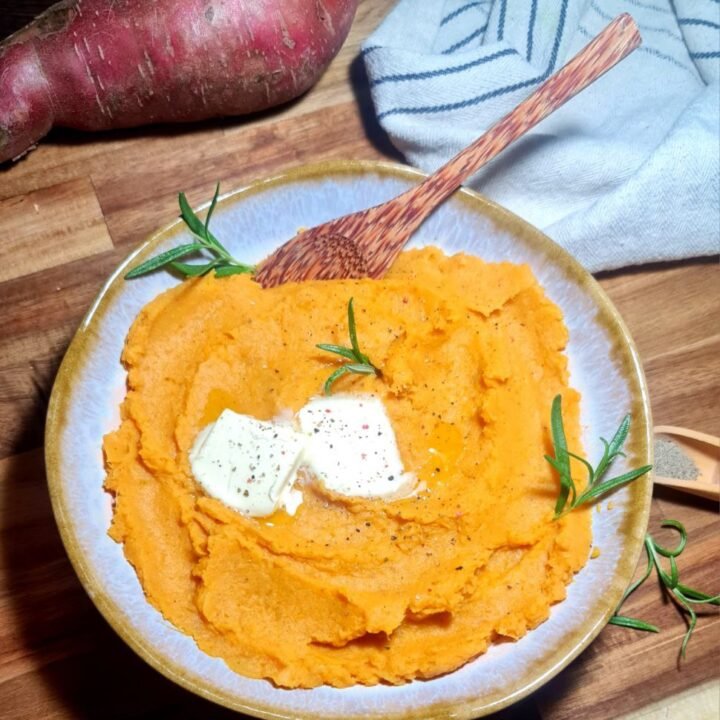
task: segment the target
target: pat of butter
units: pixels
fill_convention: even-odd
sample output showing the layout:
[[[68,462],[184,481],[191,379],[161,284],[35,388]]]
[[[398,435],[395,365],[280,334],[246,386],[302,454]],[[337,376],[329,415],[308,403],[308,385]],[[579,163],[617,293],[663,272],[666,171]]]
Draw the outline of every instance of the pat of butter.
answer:
[[[381,399],[371,395],[359,396],[337,394],[332,396],[311,399],[297,414],[301,429],[309,438],[303,462],[328,489],[347,496],[393,499],[411,494],[416,484],[415,476],[404,472],[393,429]]]
[[[280,506],[292,515],[302,501],[302,493],[292,488],[307,439],[290,426],[257,420],[225,409],[214,424],[209,425],[198,436],[189,455],[192,471],[195,477],[209,495],[218,499],[229,507],[251,516],[260,517],[270,515]]]

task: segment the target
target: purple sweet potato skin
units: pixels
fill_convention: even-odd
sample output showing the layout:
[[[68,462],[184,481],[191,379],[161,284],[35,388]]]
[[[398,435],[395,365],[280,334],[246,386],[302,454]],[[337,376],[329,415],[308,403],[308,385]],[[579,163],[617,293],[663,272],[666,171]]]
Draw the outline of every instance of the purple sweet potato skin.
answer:
[[[316,82],[347,36],[359,0],[64,0],[47,10],[32,23],[0,44],[0,163],[21,156],[55,125],[93,131],[155,123],[195,121],[214,117],[241,115],[277,105],[300,95]]]

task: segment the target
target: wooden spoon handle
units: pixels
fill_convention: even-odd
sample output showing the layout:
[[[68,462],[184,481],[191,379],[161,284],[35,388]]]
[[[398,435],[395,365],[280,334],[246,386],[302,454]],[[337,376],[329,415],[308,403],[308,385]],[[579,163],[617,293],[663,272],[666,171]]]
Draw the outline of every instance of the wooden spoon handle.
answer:
[[[412,232],[436,206],[444,200],[467,179],[514,141],[600,77],[640,45],[641,37],[633,18],[625,12],[616,18],[579,53],[556,73],[543,82],[533,93],[472,144],[459,153],[420,185],[407,193],[405,199],[410,213],[406,220],[412,217]]]
[[[682,480],[654,475],[653,479],[656,484],[671,488],[697,496],[716,501],[720,499],[720,486],[710,483],[699,482],[695,480]]]

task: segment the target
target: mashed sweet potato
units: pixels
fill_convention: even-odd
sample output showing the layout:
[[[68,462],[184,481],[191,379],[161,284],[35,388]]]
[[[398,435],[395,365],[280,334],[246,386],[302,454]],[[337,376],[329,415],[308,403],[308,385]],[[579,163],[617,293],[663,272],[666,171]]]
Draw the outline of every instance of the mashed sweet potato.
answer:
[[[486,263],[463,254],[448,258],[435,248],[404,252],[384,280],[306,282],[264,291],[247,276],[190,280],[154,299],[139,315],[128,336],[123,357],[129,374],[120,428],[104,438],[108,489],[115,499],[111,536],[123,545],[150,602],[206,652],[223,658],[236,672],[288,687],[396,683],[450,672],[480,654],[497,638],[518,638],[543,621],[589,555],[590,519],[586,510],[575,511],[558,522],[551,519],[559,484],[542,455],[550,450],[549,419],[552,396],[562,392],[569,443],[578,448],[578,394],[567,386],[566,331],[560,310],[546,298],[527,266]],[[393,502],[333,497],[309,486],[295,518],[279,513],[264,519],[247,518],[202,494],[191,474],[187,454],[198,432],[226,407],[264,420],[299,408],[319,392],[338,359],[315,348],[317,342],[347,343],[346,307],[352,295],[362,349],[382,371],[382,377],[347,375],[335,384],[334,391],[376,393],[387,407],[406,469],[415,472],[428,488],[413,497]]]

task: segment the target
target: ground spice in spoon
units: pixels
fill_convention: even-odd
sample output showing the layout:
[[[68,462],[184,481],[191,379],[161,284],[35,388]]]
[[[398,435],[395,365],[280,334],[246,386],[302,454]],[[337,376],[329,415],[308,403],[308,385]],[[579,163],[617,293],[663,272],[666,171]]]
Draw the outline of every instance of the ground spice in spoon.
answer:
[[[679,445],[670,439],[657,437],[654,444],[655,454],[654,473],[659,476],[682,480],[697,480],[700,472],[692,459],[683,451]]]

